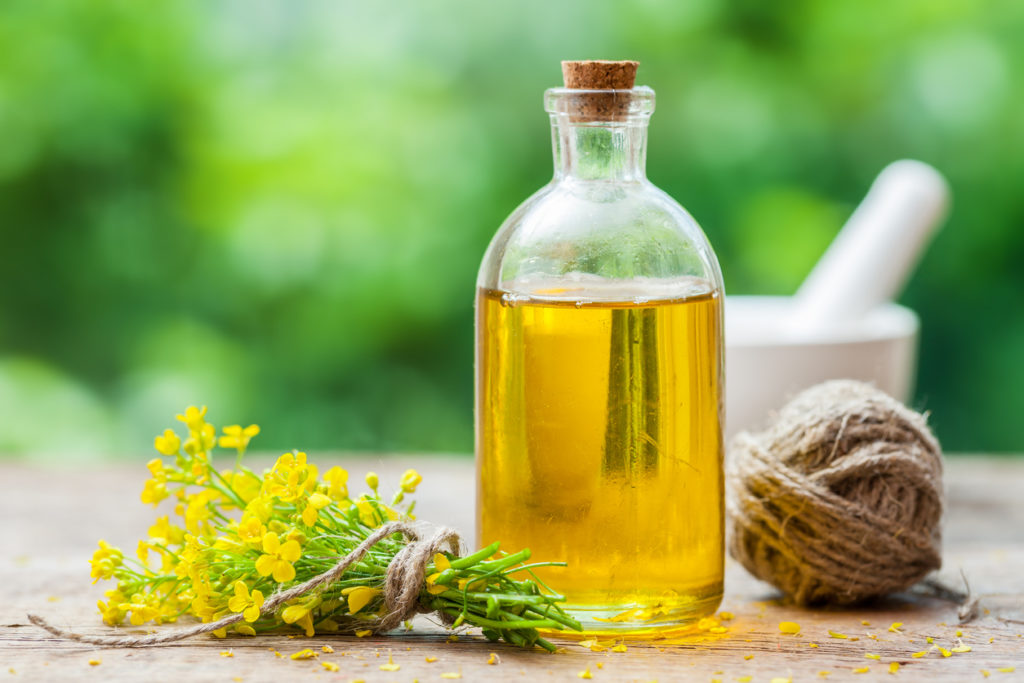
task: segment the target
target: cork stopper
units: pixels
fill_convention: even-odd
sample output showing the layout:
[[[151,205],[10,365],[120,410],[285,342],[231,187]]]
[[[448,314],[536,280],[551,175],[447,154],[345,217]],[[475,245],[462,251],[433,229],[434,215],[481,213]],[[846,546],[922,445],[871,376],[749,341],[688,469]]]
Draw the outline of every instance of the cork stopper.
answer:
[[[636,74],[639,62],[635,61],[584,60],[586,61],[562,61],[562,69],[565,88],[576,89],[599,90],[628,90],[634,87]]]
[[[620,121],[626,119],[628,114],[638,65],[637,61],[582,60],[584,61],[562,61],[562,67],[565,89],[582,91],[568,102],[567,111],[572,121]]]

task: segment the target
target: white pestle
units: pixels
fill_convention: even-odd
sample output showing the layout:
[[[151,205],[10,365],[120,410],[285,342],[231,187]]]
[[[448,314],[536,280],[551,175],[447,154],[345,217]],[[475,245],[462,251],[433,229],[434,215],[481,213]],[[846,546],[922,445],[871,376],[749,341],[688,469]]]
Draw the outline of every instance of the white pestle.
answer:
[[[913,160],[899,160],[888,165],[874,181],[868,193],[798,290],[792,302],[792,313],[787,326],[791,335],[800,337],[855,322],[880,305],[897,297],[930,239],[947,214],[950,194],[948,183],[937,170],[925,163]]]

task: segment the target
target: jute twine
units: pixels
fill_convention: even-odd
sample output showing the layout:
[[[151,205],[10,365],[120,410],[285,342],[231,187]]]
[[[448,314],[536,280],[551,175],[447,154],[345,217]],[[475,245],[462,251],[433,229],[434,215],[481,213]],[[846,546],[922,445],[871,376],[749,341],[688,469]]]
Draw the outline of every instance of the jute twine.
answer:
[[[776,586],[798,604],[850,605],[907,588],[941,565],[942,461],[940,446],[926,425],[926,419],[872,386],[849,380],[825,382],[800,394],[781,410],[773,424],[761,434],[740,433],[730,444],[728,513],[731,527],[730,554],[754,575]]]
[[[414,524],[403,522],[391,522],[380,527],[327,571],[287,590],[275,593],[266,600],[260,610],[261,616],[273,613],[285,603],[338,580],[349,566],[359,561],[375,544],[396,533],[404,534],[408,542],[395,556],[387,569],[383,591],[386,612],[384,616],[371,620],[359,621],[357,627],[379,633],[390,631],[415,614],[429,611],[420,604],[419,597],[427,566],[435,553],[447,549],[458,556],[459,550],[459,535],[449,528],[440,528],[427,539],[421,538],[421,528]],[[227,616],[217,621],[186,628],[140,636],[119,636],[87,635],[54,626],[38,615],[28,614],[29,621],[52,634],[73,641],[111,647],[131,647],[157,645],[174,642],[224,628],[243,620],[243,615],[239,613]],[[450,623],[451,618],[439,613],[441,620]]]

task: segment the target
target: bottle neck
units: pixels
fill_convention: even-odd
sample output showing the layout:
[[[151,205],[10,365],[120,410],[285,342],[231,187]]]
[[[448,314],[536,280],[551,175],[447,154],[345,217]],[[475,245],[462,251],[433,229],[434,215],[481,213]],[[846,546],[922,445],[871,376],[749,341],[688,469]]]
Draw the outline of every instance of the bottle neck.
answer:
[[[564,114],[551,114],[555,180],[568,180],[638,182],[646,180],[645,172],[648,118],[610,122],[574,121],[571,116]]]

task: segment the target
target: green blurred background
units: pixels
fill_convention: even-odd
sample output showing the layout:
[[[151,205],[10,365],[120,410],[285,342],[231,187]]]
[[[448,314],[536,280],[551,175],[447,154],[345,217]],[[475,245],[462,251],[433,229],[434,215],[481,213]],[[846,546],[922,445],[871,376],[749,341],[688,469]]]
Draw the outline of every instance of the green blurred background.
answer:
[[[548,122],[541,105],[542,90],[560,82],[559,59],[637,57],[642,81],[659,93],[649,147],[648,176],[696,215],[719,252],[730,293],[792,293],[884,164],[902,157],[922,158],[946,173],[954,189],[954,210],[901,300],[920,312],[923,324],[917,407],[929,409],[947,450],[1021,451],[1024,386],[1024,3],[959,0],[817,1],[472,2],[465,0],[355,2],[105,2],[6,0],[0,9],[0,447],[4,454],[146,454],[154,434],[188,403],[208,404],[215,423],[260,422],[258,449],[472,450],[472,302],[476,269],[492,234],[511,209],[551,177]]]

